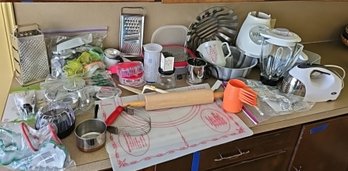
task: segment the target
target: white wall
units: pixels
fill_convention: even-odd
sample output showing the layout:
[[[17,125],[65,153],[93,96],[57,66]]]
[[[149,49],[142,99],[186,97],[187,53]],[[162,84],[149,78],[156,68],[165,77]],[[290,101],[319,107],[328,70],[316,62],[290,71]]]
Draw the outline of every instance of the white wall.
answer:
[[[187,26],[194,21],[196,16],[206,9],[212,6],[221,5],[228,6],[234,10],[239,17],[240,25],[249,11],[258,10],[272,14],[272,17],[277,19],[276,26],[288,28],[301,36],[304,42],[312,42],[332,40],[338,39],[339,32],[343,26],[348,23],[348,2],[296,1],[269,1],[267,2],[239,2],[224,4],[214,4],[210,3],[200,4],[195,3],[189,4],[162,4],[159,2],[137,3],[97,3],[99,2],[88,3],[15,3],[16,18],[19,24],[31,23],[36,22],[44,29],[49,28],[71,28],[95,26],[109,26],[109,32],[105,42],[106,47],[118,47],[119,21],[120,11],[121,7],[128,6],[141,6],[145,8],[147,12],[146,17],[144,42],[149,42],[153,31],[160,26],[167,24],[181,24]]]

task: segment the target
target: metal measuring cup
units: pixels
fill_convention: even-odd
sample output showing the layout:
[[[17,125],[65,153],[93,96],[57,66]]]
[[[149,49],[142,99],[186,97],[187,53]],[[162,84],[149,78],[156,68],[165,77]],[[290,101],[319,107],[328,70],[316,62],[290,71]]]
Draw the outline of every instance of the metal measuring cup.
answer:
[[[192,58],[187,60],[188,64],[187,69],[188,69],[187,78],[187,83],[190,84],[198,84],[203,82],[204,72],[205,72],[205,68],[207,64],[205,61],[199,58]]]

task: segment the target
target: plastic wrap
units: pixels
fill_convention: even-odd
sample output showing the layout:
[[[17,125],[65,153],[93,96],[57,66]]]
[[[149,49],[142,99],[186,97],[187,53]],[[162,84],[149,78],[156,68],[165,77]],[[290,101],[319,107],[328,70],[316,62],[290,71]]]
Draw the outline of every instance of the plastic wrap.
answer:
[[[35,91],[33,90],[27,90],[29,91],[25,91],[17,92],[14,94],[16,107],[17,107],[18,113],[20,119],[26,120],[31,117],[35,115],[36,109],[36,103],[37,103]]]
[[[250,119],[256,124],[267,120],[272,117],[281,115],[290,114],[298,112],[302,112],[310,110],[314,105],[315,103],[304,101],[303,97],[290,94],[286,94],[279,91],[277,87],[264,85],[259,81],[244,79],[244,82],[250,87],[258,93],[257,105],[255,106],[244,105],[243,110]]]

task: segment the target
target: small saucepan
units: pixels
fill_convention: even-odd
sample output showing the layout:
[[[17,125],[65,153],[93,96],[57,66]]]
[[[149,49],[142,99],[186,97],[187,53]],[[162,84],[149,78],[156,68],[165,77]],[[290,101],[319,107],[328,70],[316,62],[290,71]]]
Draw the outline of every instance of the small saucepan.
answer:
[[[103,147],[105,143],[106,137],[106,133],[108,129],[108,128],[124,110],[123,106],[118,106],[105,121],[95,118],[86,120],[78,124],[76,128],[75,127],[76,144],[79,150],[85,152],[92,152],[97,150]]]

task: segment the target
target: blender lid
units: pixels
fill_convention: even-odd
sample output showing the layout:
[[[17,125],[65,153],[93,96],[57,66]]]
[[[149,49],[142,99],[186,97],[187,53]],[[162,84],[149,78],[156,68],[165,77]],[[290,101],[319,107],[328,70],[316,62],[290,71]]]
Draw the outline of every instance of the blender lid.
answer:
[[[274,29],[266,29],[261,31],[263,32],[260,33],[262,37],[266,38],[266,41],[272,44],[283,46],[293,46],[297,43],[301,41],[301,38],[296,34],[292,32],[285,28],[276,28]]]

